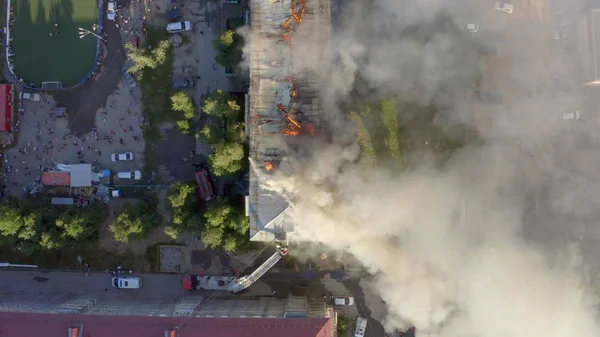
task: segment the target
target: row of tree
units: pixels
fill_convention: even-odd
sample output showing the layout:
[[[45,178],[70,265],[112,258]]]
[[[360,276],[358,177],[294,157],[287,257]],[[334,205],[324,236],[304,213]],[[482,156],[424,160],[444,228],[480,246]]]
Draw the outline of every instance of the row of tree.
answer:
[[[178,182],[172,186],[167,198],[172,216],[171,224],[166,228],[165,233],[174,240],[184,232],[191,231],[199,231],[203,242],[206,247],[213,249],[221,248],[233,252],[241,252],[246,250],[251,246],[248,235],[249,229],[248,219],[240,208],[235,206],[227,199],[219,199],[208,206],[201,214],[200,201],[196,193],[196,185],[191,182]]]
[[[245,142],[244,131],[244,115],[241,106],[232,95],[221,90],[217,90],[204,99],[203,112],[208,116],[206,126],[196,135],[200,138],[210,144],[214,152],[209,157],[209,161],[215,175],[220,176],[237,174],[245,165],[245,160],[246,156],[244,146]]]
[[[0,204],[0,243],[6,246],[12,247],[24,255],[29,256],[43,251],[59,249],[77,243],[93,242],[97,237],[98,225],[104,221],[106,214],[106,207],[94,206],[83,208],[51,208],[49,198],[43,198],[43,200],[32,201],[28,200],[12,200],[8,203]]]
[[[172,110],[181,113],[176,122],[176,123],[180,132],[183,134],[190,134],[193,129],[193,123],[198,114],[198,110],[196,105],[193,99],[189,93],[185,91],[179,91],[171,96]]]
[[[391,159],[395,167],[400,168],[404,167],[405,157],[405,151],[404,146],[401,140],[396,102],[391,99],[382,99],[374,103],[368,105],[361,113],[353,112],[350,113],[350,118],[356,126],[357,130],[357,139],[361,149],[361,153],[359,159],[360,163],[366,165],[374,165],[380,162],[381,159]],[[387,131],[382,135],[378,132],[371,132],[371,130],[382,130]],[[382,140],[379,136],[383,136]]]

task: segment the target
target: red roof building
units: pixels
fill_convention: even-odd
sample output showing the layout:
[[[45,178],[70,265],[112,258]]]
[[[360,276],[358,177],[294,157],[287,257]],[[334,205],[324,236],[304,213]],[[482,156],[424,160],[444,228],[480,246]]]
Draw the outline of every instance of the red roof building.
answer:
[[[12,104],[13,100],[12,93],[12,86],[7,84],[0,84],[0,132],[10,132],[12,129]]]
[[[1,312],[0,317],[0,328],[3,336],[35,337],[64,337],[68,332],[73,330],[73,325],[80,325],[84,336],[101,337],[163,337],[168,330],[177,328],[179,337],[333,337],[337,336],[332,318],[236,318],[158,317],[82,315],[50,314],[18,313]]]
[[[69,172],[42,172],[42,184],[46,186],[70,186],[71,181]]]

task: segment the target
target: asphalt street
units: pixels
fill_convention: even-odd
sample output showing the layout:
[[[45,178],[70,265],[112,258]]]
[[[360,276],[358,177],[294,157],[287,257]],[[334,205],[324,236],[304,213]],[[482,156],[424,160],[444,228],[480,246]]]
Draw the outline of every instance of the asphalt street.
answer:
[[[134,275],[143,277],[143,288],[138,290],[130,290],[116,289],[111,286],[112,275],[105,273],[93,273],[86,277],[84,273],[64,272],[18,271],[3,270],[0,279],[0,295],[5,296],[18,295],[24,298],[56,297],[63,295],[95,297],[99,299],[123,299],[174,298],[182,297],[184,293],[181,284],[182,275],[166,275],[162,274]]]

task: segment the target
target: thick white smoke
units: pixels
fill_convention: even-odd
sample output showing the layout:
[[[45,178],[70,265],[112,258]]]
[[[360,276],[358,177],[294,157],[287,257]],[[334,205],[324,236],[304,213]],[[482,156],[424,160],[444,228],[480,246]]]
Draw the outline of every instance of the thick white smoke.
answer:
[[[356,0],[342,3],[345,9],[340,29],[334,34],[334,48],[338,53],[329,93],[343,101],[352,88],[357,70],[381,91],[408,97],[420,105],[442,105],[451,114],[442,119],[448,123],[465,123],[480,133],[483,140],[478,146],[465,146],[442,168],[424,163],[413,165],[400,174],[379,166],[367,169],[355,163],[359,148],[342,135],[355,135],[348,124],[333,123],[333,141],[306,144],[301,158],[290,157],[280,172],[290,172],[284,168],[289,166],[295,174],[276,173],[262,178],[264,186],[285,196],[293,207],[296,226],[292,239],[322,243],[355,256],[375,277],[375,287],[388,306],[388,314],[384,323],[387,330],[415,325],[419,334],[449,337],[516,337],[569,336],[596,337],[600,332],[580,247],[574,244],[567,217],[558,231],[552,214],[538,216],[532,225],[529,216],[532,190],[548,189],[562,198],[549,199],[547,203],[565,213],[572,212],[575,199],[582,206],[581,196],[565,184],[565,169],[555,166],[560,154],[548,139],[555,133],[558,117],[540,123],[541,115],[557,116],[561,108],[546,102],[546,93],[538,94],[531,79],[541,76],[544,51],[533,49],[534,55],[518,54],[520,61],[506,66],[509,72],[495,79],[497,83],[533,92],[525,98],[508,98],[504,110],[488,118],[490,110],[465,110],[465,97],[458,94],[475,88],[480,56],[466,49],[464,34],[456,34],[442,29],[424,42],[414,36],[434,28],[440,15],[454,25],[460,25],[475,11],[493,11],[488,0],[472,6],[454,1],[430,0]],[[521,44],[543,38],[536,33],[521,32],[515,37]],[[319,54],[320,47],[307,44],[295,49],[312,55]],[[591,201],[582,207],[589,213],[598,208]],[[337,111],[334,115],[344,120],[348,111]],[[537,121],[535,125],[523,121],[524,114]],[[551,252],[543,240],[552,236]],[[529,235],[534,228],[543,235]]]

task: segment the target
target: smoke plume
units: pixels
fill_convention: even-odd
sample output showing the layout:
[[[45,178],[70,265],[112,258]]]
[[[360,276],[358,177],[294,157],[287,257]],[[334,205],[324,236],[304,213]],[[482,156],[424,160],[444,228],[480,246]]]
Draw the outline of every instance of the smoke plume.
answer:
[[[475,144],[466,144],[441,167],[426,160],[414,160],[400,173],[384,166],[366,168],[355,163],[359,152],[346,108],[332,108],[329,136],[309,139],[285,164],[294,174],[277,173],[262,177],[264,187],[285,195],[294,209],[295,229],[293,240],[317,242],[354,255],[374,277],[374,287],[387,304],[386,331],[414,325],[419,334],[445,337],[568,336],[596,337],[600,332],[590,290],[596,267],[589,262],[594,251],[583,246],[581,228],[590,228],[600,203],[581,187],[599,185],[592,174],[600,165],[587,154],[577,154],[583,141],[591,137],[587,131],[570,130],[568,136],[560,136],[565,122],[558,116],[572,107],[567,103],[548,102],[548,88],[538,79],[550,76],[544,62],[549,59],[545,32],[512,30],[486,0],[479,6],[460,5],[457,1],[427,0],[345,1],[333,35],[334,67],[330,88],[323,88],[325,95],[334,95],[339,103],[348,100],[359,72],[377,91],[408,99],[420,106],[436,106],[445,112],[433,119],[443,127],[460,124],[475,130],[481,139]],[[467,36],[457,28],[470,21],[476,14],[481,34],[494,29],[483,25],[484,21],[502,28],[505,61],[498,72],[479,60],[482,42],[478,36]],[[480,105],[473,107],[467,94],[479,86],[488,84],[505,94],[503,107]],[[322,57],[321,47],[296,40],[296,50]],[[478,77],[482,71],[493,78],[486,84]]]

